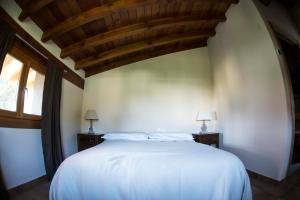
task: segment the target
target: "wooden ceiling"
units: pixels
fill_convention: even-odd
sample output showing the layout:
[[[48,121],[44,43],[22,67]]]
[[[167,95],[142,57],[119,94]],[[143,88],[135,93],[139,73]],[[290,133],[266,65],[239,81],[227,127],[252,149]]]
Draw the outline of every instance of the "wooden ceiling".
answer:
[[[42,42],[47,42],[50,40],[54,41],[62,50],[60,55],[63,59],[68,56],[72,58],[76,64],[75,68],[85,70],[87,77],[102,72],[124,65],[154,57],[184,50],[206,46],[208,38],[214,35],[217,24],[226,20],[225,14],[227,10],[232,3],[238,3],[238,0],[15,0],[23,10],[18,19],[22,21],[29,17],[43,30]]]

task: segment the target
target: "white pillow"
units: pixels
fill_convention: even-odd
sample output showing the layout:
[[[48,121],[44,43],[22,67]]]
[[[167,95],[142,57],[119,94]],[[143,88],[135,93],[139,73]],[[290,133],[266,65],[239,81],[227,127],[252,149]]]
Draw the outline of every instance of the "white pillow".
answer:
[[[194,141],[192,134],[188,133],[151,133],[148,135],[150,142],[151,140],[154,141]]]
[[[107,133],[109,134],[105,134],[102,138],[106,139],[107,140],[121,140],[138,141],[144,141],[148,140],[148,134],[144,133]]]

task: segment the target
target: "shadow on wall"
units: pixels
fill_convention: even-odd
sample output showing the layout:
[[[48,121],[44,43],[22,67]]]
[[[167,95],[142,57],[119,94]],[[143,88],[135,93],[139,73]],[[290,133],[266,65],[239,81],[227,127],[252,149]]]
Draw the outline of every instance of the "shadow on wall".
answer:
[[[225,145],[221,147],[224,150],[232,153],[241,159],[245,166],[247,166],[247,170],[260,174],[257,170],[269,169],[269,174],[263,174],[261,175],[266,176],[273,179],[274,177],[278,177],[278,171],[280,171],[280,170],[277,166],[276,161],[271,159],[271,158],[258,153],[253,151],[245,150],[245,148],[240,148],[236,146]]]

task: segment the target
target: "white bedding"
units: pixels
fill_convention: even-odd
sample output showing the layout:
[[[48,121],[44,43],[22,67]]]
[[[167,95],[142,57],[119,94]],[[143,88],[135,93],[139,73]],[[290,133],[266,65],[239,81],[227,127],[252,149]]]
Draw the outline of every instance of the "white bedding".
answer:
[[[49,196],[51,200],[73,200],[80,199],[93,200],[98,199],[111,200],[127,199],[134,200],[175,200],[179,199],[186,200],[190,200],[194,199],[201,200],[248,200],[252,199],[252,195],[248,175],[242,163],[237,157],[230,153],[205,145],[193,142],[169,142],[129,141],[104,141],[103,143],[94,147],[76,154],[66,159],[61,165],[57,171],[52,181]]]

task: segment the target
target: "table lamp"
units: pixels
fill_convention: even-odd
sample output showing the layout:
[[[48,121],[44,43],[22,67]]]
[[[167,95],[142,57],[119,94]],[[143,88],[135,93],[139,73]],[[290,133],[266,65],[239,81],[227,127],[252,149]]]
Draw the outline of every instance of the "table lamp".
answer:
[[[201,132],[199,133],[207,133],[207,124],[206,126],[205,122],[208,121],[216,120],[216,112],[198,112],[197,116],[196,121],[202,121],[203,123],[201,127]]]
[[[93,127],[93,120],[98,120],[98,118],[97,114],[95,110],[88,110],[85,115],[85,119],[88,120],[90,120],[90,124],[89,131],[88,133],[90,134],[94,134]]]

